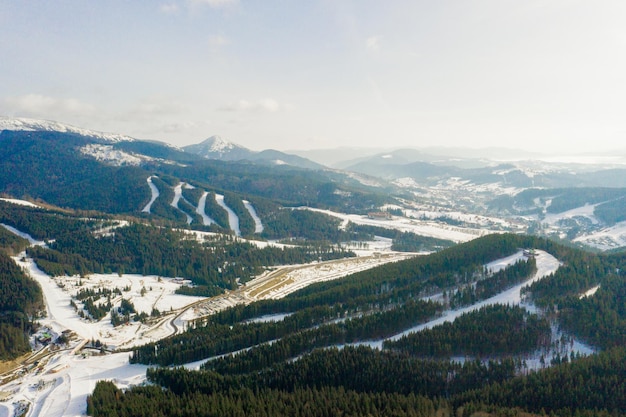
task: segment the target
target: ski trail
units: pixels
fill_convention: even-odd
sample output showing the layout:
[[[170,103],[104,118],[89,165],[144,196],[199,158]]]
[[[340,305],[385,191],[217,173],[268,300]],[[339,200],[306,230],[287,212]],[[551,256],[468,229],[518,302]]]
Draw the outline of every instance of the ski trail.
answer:
[[[182,188],[185,183],[184,182],[180,182],[174,189],[175,194],[173,199],[170,205],[175,208],[182,212],[186,217],[187,219],[187,224],[191,224],[193,220],[193,218],[187,213],[183,210],[178,207],[178,202],[182,199],[186,201],[182,196]]]
[[[142,210],[142,212],[149,213],[150,213],[151,207],[154,202],[158,197],[159,195],[159,191],[155,184],[152,182],[152,178],[155,176],[151,176],[147,178],[147,182],[151,190],[151,199],[148,203]]]
[[[403,331],[393,336],[386,338],[386,340],[398,340],[403,336],[439,325],[448,322],[452,322],[461,315],[481,308],[482,307],[495,304],[514,305],[520,305],[532,311],[532,306],[523,303],[520,294],[521,288],[545,277],[555,272],[560,266],[560,262],[547,252],[541,251],[537,251],[537,271],[531,279],[516,285],[490,298],[465,307],[454,310],[447,310],[442,316],[427,322]],[[369,342],[356,343],[354,345],[363,344],[380,349],[382,350],[383,340],[378,340]],[[511,260],[520,254],[518,254],[504,259]]]
[[[203,221],[203,225],[210,225],[216,223],[212,218],[207,215],[205,211],[208,192],[205,191],[199,200],[198,205],[196,209],[196,213],[200,215],[202,217]]]
[[[220,194],[215,194],[216,202],[223,208],[227,211],[229,220],[229,225],[231,229],[235,232],[236,236],[242,236],[239,228],[239,220],[237,216],[232,209],[225,204],[224,200],[224,196]]]
[[[46,246],[45,242],[43,241],[39,241],[35,239],[30,235],[26,233],[20,231],[11,226],[7,225],[3,223],[0,223],[0,227],[1,226],[5,228],[12,233],[16,235],[29,241],[30,244],[34,246]]]
[[[243,203],[245,207],[246,208],[253,219],[255,223],[255,229],[254,233],[262,233],[264,229],[264,227],[259,216],[258,215],[256,211],[250,202],[246,200],[242,200]]]

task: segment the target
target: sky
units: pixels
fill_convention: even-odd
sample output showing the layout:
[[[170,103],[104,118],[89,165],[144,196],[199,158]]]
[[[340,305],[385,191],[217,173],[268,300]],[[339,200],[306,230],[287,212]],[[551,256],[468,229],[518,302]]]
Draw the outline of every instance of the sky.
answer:
[[[626,116],[626,3],[622,0],[404,0],[104,0],[0,0],[0,115],[53,120],[90,129],[167,142],[180,146],[196,143],[215,135],[255,150],[271,148],[285,150],[345,147],[501,147],[585,152],[625,148]]]

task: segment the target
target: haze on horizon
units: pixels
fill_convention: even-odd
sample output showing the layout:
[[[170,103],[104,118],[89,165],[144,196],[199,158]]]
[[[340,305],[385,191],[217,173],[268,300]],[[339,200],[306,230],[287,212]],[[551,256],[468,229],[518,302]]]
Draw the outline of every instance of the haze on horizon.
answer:
[[[203,0],[125,1],[91,2],[68,0],[56,2],[0,1],[0,115],[53,120],[85,128],[159,140],[181,146],[196,143],[214,134],[252,149],[305,149],[342,147],[498,147],[586,152],[622,148],[626,131],[626,26],[626,3],[616,0],[597,2],[554,0],[382,1],[336,0],[289,1]]]

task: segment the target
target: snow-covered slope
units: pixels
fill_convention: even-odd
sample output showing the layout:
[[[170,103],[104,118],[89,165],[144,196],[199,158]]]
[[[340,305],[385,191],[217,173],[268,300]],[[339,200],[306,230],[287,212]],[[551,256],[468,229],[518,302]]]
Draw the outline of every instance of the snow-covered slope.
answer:
[[[24,118],[12,118],[0,116],[0,131],[4,130],[19,131],[48,131],[68,133],[73,133],[85,136],[113,142],[130,141],[136,140],[124,135],[100,132],[76,127],[53,121]]]

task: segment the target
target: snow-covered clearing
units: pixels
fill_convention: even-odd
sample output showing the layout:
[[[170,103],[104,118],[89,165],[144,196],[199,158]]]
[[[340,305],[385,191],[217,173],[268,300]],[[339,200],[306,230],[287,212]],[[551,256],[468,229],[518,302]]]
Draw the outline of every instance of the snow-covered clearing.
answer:
[[[207,226],[215,223],[215,221],[207,215],[206,214],[205,210],[206,206],[206,201],[208,194],[209,193],[205,191],[199,200],[198,205],[196,209],[196,213],[200,215],[203,221],[203,225]]]
[[[150,213],[151,207],[154,202],[155,202],[159,195],[159,191],[155,184],[152,182],[152,178],[155,176],[151,176],[147,178],[147,182],[150,188],[151,192],[151,199],[147,204],[142,210],[142,212],[149,213]]]
[[[127,325],[112,327],[109,314],[96,323],[79,317],[69,301],[82,289],[97,290],[101,288],[111,290],[115,288],[122,290],[122,296],[117,296],[112,299],[114,306],[123,298],[132,302],[139,313],[144,312],[149,315],[154,308],[163,313],[179,309],[202,299],[201,297],[192,297],[175,294],[175,290],[185,281],[153,276],[105,274],[94,274],[83,277],[60,277],[52,278],[39,269],[33,260],[23,253],[13,259],[23,268],[40,284],[45,295],[47,310],[47,317],[41,320],[41,324],[50,328],[56,335],[67,329],[71,330],[79,337],[90,340],[99,340],[110,348],[127,347],[156,340],[152,335],[155,326],[132,321]]]
[[[596,204],[589,204],[559,213],[547,213],[543,221],[542,222],[549,225],[554,225],[558,222],[562,220],[569,219],[576,217],[583,217],[587,218],[594,224],[598,224],[599,222],[594,213],[595,207],[604,203],[600,203]]]
[[[111,145],[93,144],[88,144],[79,149],[81,153],[92,157],[101,162],[116,166],[138,166],[143,162],[153,159],[143,155],[137,156],[121,150],[115,149]]]
[[[228,213],[229,225],[230,229],[234,232],[236,236],[241,236],[241,232],[239,226],[239,218],[231,208],[225,204],[224,199],[224,195],[219,194],[215,194],[216,203],[221,206]]]
[[[243,203],[245,207],[253,219],[255,223],[255,232],[253,233],[262,233],[264,229],[262,222],[255,209],[250,202],[246,200],[242,200]]]
[[[620,222],[610,227],[575,238],[573,242],[579,242],[602,250],[606,250],[626,246],[626,221]]]
[[[458,242],[456,243],[469,241],[481,236],[495,232],[487,229],[469,228],[454,226],[433,221],[421,220],[395,216],[390,220],[371,219],[367,216],[352,214],[347,214],[339,213],[328,210],[323,210],[306,207],[298,208],[319,212],[357,224],[375,226],[391,229],[399,230],[403,232],[412,232],[419,235]]]

